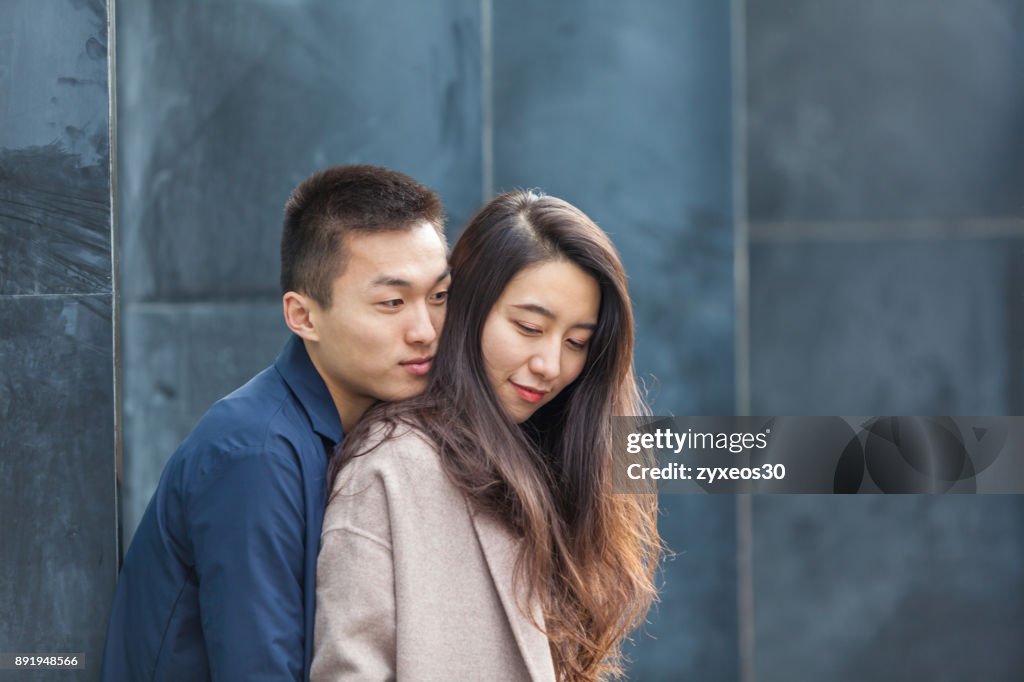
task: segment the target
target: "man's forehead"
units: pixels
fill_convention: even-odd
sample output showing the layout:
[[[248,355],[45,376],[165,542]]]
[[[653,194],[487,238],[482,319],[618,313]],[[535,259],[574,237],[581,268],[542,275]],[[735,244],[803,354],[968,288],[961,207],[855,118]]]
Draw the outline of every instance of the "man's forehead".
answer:
[[[359,254],[374,259],[392,253],[396,255],[424,251],[446,251],[445,243],[433,225],[427,222],[423,222],[408,227],[370,231],[351,230],[343,236],[342,250],[349,255]]]
[[[425,285],[432,286],[446,277],[448,273],[447,252],[443,243],[432,225],[427,222],[411,228],[386,232],[366,233],[351,233],[346,238],[345,265],[337,280],[363,288],[416,286]]]

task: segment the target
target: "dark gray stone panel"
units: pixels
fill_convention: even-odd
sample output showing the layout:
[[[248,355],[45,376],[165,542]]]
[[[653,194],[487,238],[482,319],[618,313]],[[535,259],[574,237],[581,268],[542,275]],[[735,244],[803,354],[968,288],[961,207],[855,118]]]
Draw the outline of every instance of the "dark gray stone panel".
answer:
[[[806,680],[901,682],[907,680],[1013,682],[1024,678],[1024,571],[1024,500],[1017,496],[759,496],[754,498],[754,574],[756,629],[756,677],[759,682]]]
[[[152,304],[131,304],[124,307],[124,336],[131,341],[124,346],[124,478],[121,490],[122,531],[124,546],[128,544],[157,484],[166,461],[202,415],[214,402],[244,383],[259,371],[272,364],[288,336],[279,302],[261,303],[156,305]]]
[[[76,297],[0,297],[0,479],[4,486],[0,512],[0,652],[86,653],[87,671],[54,671],[33,677],[3,672],[0,679],[96,680],[107,618],[118,568],[115,489],[115,447],[111,307],[110,295]]]
[[[439,191],[456,226],[479,204],[481,194],[480,3],[469,0],[411,3],[388,0],[381,2],[131,2],[118,6],[118,82],[121,225],[123,233],[124,296],[131,301],[252,299],[277,293],[281,220],[284,204],[293,187],[315,170],[334,164],[360,162],[390,166],[407,173]]]
[[[1002,415],[1022,408],[1009,402],[1017,382],[1009,378],[1010,355],[1020,352],[1020,331],[1009,320],[1024,313],[1024,301],[1014,264],[1024,257],[1024,244],[999,240],[949,240],[941,241],[889,241],[866,243],[761,243],[752,245],[750,282],[752,409],[753,414],[802,415]]]
[[[110,293],[111,289],[110,208],[106,4],[101,0],[88,2],[17,0],[4,3],[0,34],[0,182],[0,294]]]
[[[938,4],[925,0],[843,2],[835,0],[774,0],[747,3],[747,68],[750,217],[756,221],[811,220],[915,219],[1021,215],[1020,189],[1024,183],[1024,4],[1019,0],[951,0]]]
[[[530,1],[494,3],[494,167],[496,190],[536,187],[577,204],[609,232],[621,252],[631,283],[637,319],[637,371],[653,377],[653,396],[657,412],[681,414],[731,413],[734,406],[734,321],[730,65],[729,3],[685,2],[631,3],[551,2]]]
[[[710,682],[733,682],[739,679],[736,542],[736,505],[734,496],[663,495],[660,499],[661,508],[659,528],[670,553],[661,576],[660,602],[650,613],[647,626],[634,634],[634,642],[624,650],[632,662],[628,670],[628,679],[639,681],[666,680],[700,680]]]

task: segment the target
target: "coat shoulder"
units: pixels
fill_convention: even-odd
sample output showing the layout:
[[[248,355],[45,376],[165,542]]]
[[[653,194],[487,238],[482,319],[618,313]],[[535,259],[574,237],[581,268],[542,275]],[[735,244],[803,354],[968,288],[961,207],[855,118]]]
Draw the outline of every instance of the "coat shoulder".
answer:
[[[445,473],[437,450],[419,430],[405,425],[399,425],[392,430],[375,426],[366,440],[356,451],[356,455],[346,462],[333,482],[324,522],[324,532],[359,519],[361,524],[369,524],[382,533],[391,533],[391,524],[400,518],[421,516],[425,514],[463,515],[467,513],[464,498]],[[369,519],[371,509],[378,510]]]
[[[421,480],[425,476],[431,481],[435,475],[444,475],[437,447],[418,429],[409,425],[399,424],[392,428],[381,425],[375,425],[366,440],[358,449],[355,455],[343,467],[334,485],[334,490],[360,482],[368,482],[375,479],[384,479],[392,482]]]

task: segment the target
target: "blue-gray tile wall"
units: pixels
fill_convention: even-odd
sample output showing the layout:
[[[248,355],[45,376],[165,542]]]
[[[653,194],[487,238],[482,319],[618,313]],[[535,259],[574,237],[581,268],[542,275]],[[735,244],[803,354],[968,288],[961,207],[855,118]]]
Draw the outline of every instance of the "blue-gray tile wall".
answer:
[[[79,653],[86,668],[74,671],[0,671],[0,679],[96,680],[106,621],[118,568],[116,484],[115,396],[109,133],[107,6],[102,0],[12,0],[3,4],[0,26],[0,408],[0,586],[0,651],[7,653]]]
[[[165,304],[136,305],[127,310],[123,319],[123,335],[131,341],[125,345],[124,362],[125,385],[123,406],[125,441],[131,444],[131,459],[125,463],[125,474],[121,490],[122,507],[122,536],[127,546],[157,484],[165,462],[203,414],[213,403],[272,363],[289,333],[283,323],[280,304],[234,303],[173,305]]]
[[[680,414],[730,414],[734,407],[733,249],[730,69],[730,23],[728,3],[686,2],[629,3],[549,2],[495,2],[493,87],[495,190],[534,186],[578,205],[609,232],[621,252],[630,279],[637,320],[637,369],[650,378],[656,412]]]
[[[396,166],[439,190],[449,209],[453,237],[486,191],[535,186],[581,206],[614,237],[630,275],[637,319],[637,368],[650,380],[658,412],[720,414],[734,410],[734,259],[732,137],[730,41],[746,40],[749,217],[755,222],[922,220],[1020,215],[1018,188],[1024,185],[1024,132],[1024,46],[1020,2],[952,2],[936,13],[928,3],[745,3],[745,34],[731,34],[729,3],[467,2],[158,3],[150,0],[119,5],[120,188],[125,348],[125,533],[129,538],[164,461],[210,403],[271,362],[286,334],[275,299],[281,206],[291,188],[315,167],[354,161]],[[1022,660],[1005,643],[1021,635],[1022,612],[1019,591],[1021,505],[1011,498],[854,500],[803,497],[753,500],[756,679],[1018,679]],[[892,241],[877,243],[756,242],[751,249],[751,356],[754,413],[1004,413],[1020,409],[1024,383],[1021,246],[1012,240]],[[630,679],[739,679],[736,506],[732,498],[663,497],[662,533],[677,556],[666,564],[661,604],[631,647]],[[482,117],[481,6],[493,9],[492,122]],[[484,126],[493,133],[493,188],[484,188]],[[977,654],[949,664],[943,655],[964,644]]]
[[[105,3],[15,0],[4,4],[0,33],[0,172],[0,295],[83,293],[111,293],[110,198],[106,25],[107,17]]]
[[[1012,276],[1015,262],[1024,258],[1024,243],[1003,240],[760,243],[751,246],[751,359],[754,414],[812,414],[835,415],[935,414],[992,415],[1011,414],[1009,363],[1014,350],[1008,318],[1008,302],[1021,306],[1021,292]]]
[[[636,681],[689,680],[732,682],[740,678],[738,641],[737,568],[735,501],[733,496],[676,496],[661,497],[659,530],[669,550],[659,582],[661,599],[649,615],[649,624],[633,634],[633,641],[623,649],[630,660],[628,679]]]
[[[1019,414],[1024,405],[1024,241],[1011,235],[1021,227],[1024,168],[1024,2],[944,2],[799,2],[746,2],[749,215],[761,240],[750,246],[750,327],[752,410],[755,414]],[[753,499],[754,675],[759,682],[799,679],[858,680],[1020,680],[1024,674],[1022,578],[1024,501],[1016,497],[874,497],[762,496]],[[802,237],[781,234],[775,222],[801,222]],[[1001,238],[980,234],[995,224],[1005,233]]]
[[[950,0],[938,6],[928,0],[865,1],[771,0],[746,3],[750,217],[757,221],[963,218],[1024,215],[1020,192],[1024,184],[1024,10],[1019,0],[992,1]]]
[[[454,225],[464,221],[481,197],[480,2],[449,0],[428,3],[384,2],[249,3],[240,2],[132,2],[118,6],[118,85],[123,292],[128,301],[191,301],[272,298],[277,296],[280,229],[284,203],[293,187],[313,171],[333,164],[358,162],[386,165],[410,174],[442,194]]]
[[[756,628],[756,679],[760,682],[815,680],[849,682],[901,680],[1014,682],[1020,680],[1024,666],[1024,571],[1024,500],[1017,496],[757,496],[752,507],[756,526],[753,551]]]
[[[5,488],[0,500],[0,614],[0,650],[9,653],[85,653],[88,669],[73,673],[54,671],[52,679],[96,679],[106,620],[118,568],[115,489],[115,441],[111,295],[57,296],[0,296],[0,445],[0,480]]]

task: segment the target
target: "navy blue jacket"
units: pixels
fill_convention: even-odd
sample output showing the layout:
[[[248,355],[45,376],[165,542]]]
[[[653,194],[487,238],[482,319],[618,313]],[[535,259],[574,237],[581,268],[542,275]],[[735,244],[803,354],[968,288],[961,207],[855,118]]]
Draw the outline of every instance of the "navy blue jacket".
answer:
[[[211,408],[168,462],[124,560],[108,627],[101,678],[108,682],[183,681],[251,682],[308,679],[312,647],[315,600],[315,570],[325,503],[327,458],[342,437],[340,420],[328,390],[310,360],[301,339],[293,335],[274,364]]]

